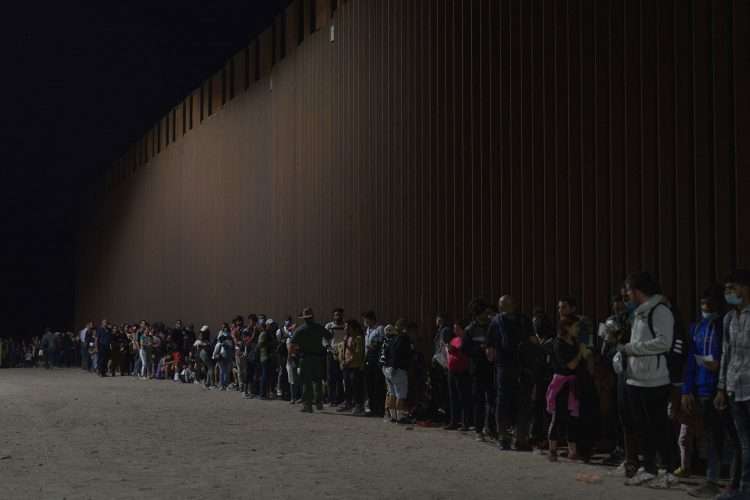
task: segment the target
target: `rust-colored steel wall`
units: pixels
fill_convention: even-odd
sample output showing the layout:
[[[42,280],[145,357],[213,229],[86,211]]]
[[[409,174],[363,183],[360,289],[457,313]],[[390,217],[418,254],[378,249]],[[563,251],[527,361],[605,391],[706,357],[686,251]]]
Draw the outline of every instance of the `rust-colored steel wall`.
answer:
[[[114,321],[181,318],[213,325],[240,312],[266,311],[278,318],[310,304],[324,317],[333,306],[344,306],[352,315],[371,307],[388,319],[406,315],[428,328],[434,313],[443,309],[462,317],[471,297],[515,294],[525,310],[539,304],[551,312],[560,294],[579,295],[585,314],[604,316],[608,299],[628,270],[655,270],[667,292],[689,311],[701,290],[736,265],[750,266],[750,243],[741,223],[750,220],[750,204],[737,202],[750,190],[750,78],[750,3],[730,0],[650,1],[602,0],[355,0],[339,3],[334,13],[325,10],[331,2],[296,0],[278,22],[286,22],[287,57],[272,57],[274,45],[270,29],[234,59],[234,98],[222,107],[220,72],[192,96],[193,127],[166,142],[166,120],[143,143],[147,162],[102,191],[95,213],[81,234],[78,320],[107,316]],[[335,24],[335,42],[329,42],[329,24]]]

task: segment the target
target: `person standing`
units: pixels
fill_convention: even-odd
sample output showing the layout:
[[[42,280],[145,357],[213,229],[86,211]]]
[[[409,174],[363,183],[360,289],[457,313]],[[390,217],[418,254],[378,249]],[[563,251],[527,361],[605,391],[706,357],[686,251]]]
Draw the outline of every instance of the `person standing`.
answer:
[[[679,439],[681,466],[673,472],[676,477],[689,477],[692,467],[693,442],[700,439],[705,445],[707,460],[706,479],[705,483],[690,491],[691,496],[711,498],[721,493],[718,483],[719,470],[721,465],[719,449],[723,434],[723,429],[719,415],[713,405],[713,401],[716,395],[721,354],[722,338],[722,319],[718,314],[714,299],[710,296],[704,296],[701,300],[701,314],[699,319],[690,326],[690,335],[688,339],[688,357],[681,390],[681,407],[686,420],[681,424]]]
[[[452,337],[452,323],[446,313],[439,313],[436,317],[435,321],[436,331],[433,337],[433,354],[430,369],[431,403],[431,411],[433,418],[437,418],[441,412],[447,417],[450,413],[450,409],[448,391],[448,372],[447,345]]]
[[[81,369],[88,371],[90,370],[90,360],[88,352],[88,343],[89,333],[93,328],[93,322],[89,321],[83,329],[79,333],[80,344],[81,358]]]
[[[194,347],[198,358],[202,364],[205,371],[204,386],[208,389],[214,385],[213,376],[213,362],[210,350],[210,330],[208,325],[204,325],[200,328],[199,337],[194,343]]]
[[[112,335],[111,329],[106,319],[103,319],[101,325],[97,330],[95,340],[97,356],[97,367],[99,371],[99,374],[102,378],[106,376],[110,354]]]
[[[55,364],[56,354],[56,345],[55,336],[51,329],[47,328],[41,340],[41,347],[43,352],[44,358],[44,365],[46,369],[50,369]]]
[[[549,461],[557,461],[557,446],[563,429],[567,432],[566,438],[568,445],[568,459],[577,460],[577,450],[580,404],[576,388],[576,372],[579,364],[585,360],[591,358],[591,351],[578,340],[579,324],[574,318],[568,316],[561,319],[558,328],[558,336],[553,342],[553,364],[554,374],[546,393],[547,410],[552,417],[549,429]]]
[[[343,375],[340,364],[341,362],[338,355],[341,345],[346,335],[345,331],[344,312],[343,308],[335,308],[332,313],[332,320],[325,325],[328,334],[323,342],[326,349],[326,375],[328,403],[333,406],[337,406],[344,403],[344,392]]]
[[[226,391],[231,381],[231,372],[234,359],[235,346],[231,336],[230,336],[228,324],[223,323],[220,331],[218,335],[213,354],[213,358],[219,367],[220,390]]]
[[[720,411],[730,410],[736,433],[730,433],[736,449],[740,452],[735,458],[730,487],[716,498],[721,500],[750,499],[750,375],[750,300],[750,270],[736,270],[725,280],[725,299],[730,308],[723,321],[722,358],[720,365],[717,394],[714,401],[715,407]]]
[[[326,329],[314,321],[314,314],[312,308],[306,307],[298,317],[305,322],[295,331],[290,344],[291,352],[299,356],[300,376],[303,389],[303,407],[301,411],[307,413],[313,413],[313,403],[318,410],[322,410],[322,383],[325,352],[323,340],[328,334]]]
[[[531,401],[531,389],[534,379],[524,378],[524,387],[521,386],[522,376],[521,358],[524,347],[527,343],[538,343],[528,320],[516,312],[515,300],[509,295],[504,295],[498,301],[499,312],[492,320],[489,327],[487,347],[488,358],[495,364],[495,416],[499,447],[503,450],[510,450],[512,442],[509,429],[516,420],[516,450],[528,452],[531,448],[528,441]]]
[[[358,416],[364,416],[364,399],[363,394],[364,390],[363,381],[364,353],[364,338],[361,324],[355,320],[348,320],[346,323],[345,337],[342,346],[340,359],[343,372],[345,393],[344,396],[345,403],[338,411],[342,412],[351,410],[353,415]]]
[[[383,326],[378,323],[376,315],[374,311],[367,311],[362,314],[363,322],[365,326],[365,386],[369,407],[369,414],[373,416],[383,417],[385,410],[385,381],[380,361],[381,348],[385,337]]]
[[[475,299],[468,305],[473,319],[466,328],[462,345],[462,349],[469,359],[469,372],[472,382],[473,424],[477,440],[482,441],[491,434],[489,422],[491,413],[490,408],[494,401],[494,395],[492,389],[492,367],[487,356],[488,338],[488,328],[493,312],[488,303],[483,299]]]
[[[626,481],[626,485],[646,485],[656,488],[668,488],[678,482],[672,473],[675,468],[672,443],[669,438],[671,434],[667,408],[670,399],[671,385],[668,357],[673,341],[675,319],[665,297],[659,293],[659,286],[652,276],[644,271],[629,275],[625,283],[629,298],[636,304],[630,339],[627,344],[618,344],[617,350],[626,356],[626,398],[637,431],[641,437],[642,447],[641,451],[644,457],[643,470]],[[667,471],[658,474],[656,457],[658,453]]]

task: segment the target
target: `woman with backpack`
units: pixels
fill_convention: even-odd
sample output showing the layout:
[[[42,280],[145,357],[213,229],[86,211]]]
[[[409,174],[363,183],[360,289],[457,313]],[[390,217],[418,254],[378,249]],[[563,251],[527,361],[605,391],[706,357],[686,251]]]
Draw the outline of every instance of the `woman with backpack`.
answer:
[[[229,333],[229,326],[224,322],[217,338],[213,353],[213,358],[219,367],[220,390],[224,391],[227,390],[230,380],[235,348],[234,343]]]

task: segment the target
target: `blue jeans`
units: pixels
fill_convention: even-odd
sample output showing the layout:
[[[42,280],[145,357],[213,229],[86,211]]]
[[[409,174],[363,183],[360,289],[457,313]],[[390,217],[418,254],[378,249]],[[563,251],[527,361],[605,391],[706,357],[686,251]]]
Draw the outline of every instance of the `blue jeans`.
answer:
[[[221,357],[219,361],[220,379],[220,385],[225,388],[229,385],[229,381],[233,362],[232,360]]]
[[[732,483],[736,485],[736,480],[739,479],[739,491],[750,495],[750,401],[743,401],[741,402],[731,401],[731,411],[737,434],[741,456],[741,464],[733,473]]]

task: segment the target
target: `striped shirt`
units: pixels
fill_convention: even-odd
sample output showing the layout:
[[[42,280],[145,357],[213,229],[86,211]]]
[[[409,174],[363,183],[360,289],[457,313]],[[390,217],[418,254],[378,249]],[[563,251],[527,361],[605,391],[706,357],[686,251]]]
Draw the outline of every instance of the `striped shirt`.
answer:
[[[724,390],[733,395],[735,401],[741,402],[750,400],[750,305],[746,305],[741,311],[732,310],[724,317],[724,334],[722,344],[722,355],[718,385],[718,388]]]

